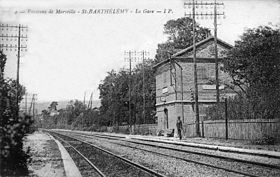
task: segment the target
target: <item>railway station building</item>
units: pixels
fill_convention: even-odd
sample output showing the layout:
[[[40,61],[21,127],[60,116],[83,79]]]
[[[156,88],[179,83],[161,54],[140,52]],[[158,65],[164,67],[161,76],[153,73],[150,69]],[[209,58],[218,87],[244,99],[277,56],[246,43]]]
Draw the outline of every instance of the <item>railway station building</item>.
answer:
[[[156,81],[156,113],[158,126],[158,130],[166,131],[167,130],[175,129],[175,135],[177,134],[176,129],[176,122],[179,115],[183,123],[184,128],[190,124],[195,124],[195,120],[194,103],[191,96],[194,94],[194,81],[193,58],[193,45],[176,53],[169,59],[163,61],[154,66]],[[207,107],[216,103],[216,91],[215,79],[215,54],[214,37],[212,36],[196,44],[197,71],[198,85],[198,96],[200,121],[207,115],[205,111]],[[225,73],[219,69],[220,91],[220,101],[224,97],[232,96],[236,93],[221,83],[230,82],[230,78],[227,73]],[[221,60],[226,57],[226,52],[233,46],[217,38],[217,43],[219,67],[221,67]],[[195,132],[192,133],[184,134],[185,137],[190,137],[195,136]]]

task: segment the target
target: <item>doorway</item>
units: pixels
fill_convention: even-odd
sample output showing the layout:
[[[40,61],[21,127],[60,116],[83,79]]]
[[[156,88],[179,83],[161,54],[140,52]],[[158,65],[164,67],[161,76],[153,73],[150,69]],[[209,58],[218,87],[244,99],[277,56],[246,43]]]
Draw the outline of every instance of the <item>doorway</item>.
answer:
[[[165,108],[164,111],[164,120],[166,123],[166,129],[170,128],[169,127],[168,120],[168,109]]]

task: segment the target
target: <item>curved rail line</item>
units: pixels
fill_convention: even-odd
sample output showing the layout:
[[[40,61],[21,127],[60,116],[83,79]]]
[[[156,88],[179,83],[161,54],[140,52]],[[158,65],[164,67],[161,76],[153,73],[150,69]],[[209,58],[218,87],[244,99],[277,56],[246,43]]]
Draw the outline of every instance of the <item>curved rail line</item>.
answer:
[[[72,137],[68,136],[69,135],[61,134],[56,132],[52,132],[58,134],[58,135],[62,135],[72,139],[88,145],[101,151],[106,153],[119,159],[123,161],[128,164],[138,168],[139,169],[145,172],[154,176],[161,177],[166,177],[166,176],[157,172],[146,167],[134,162],[129,160],[125,158],[115,154],[111,152],[101,148],[93,144],[86,141],[82,140]]]
[[[200,149],[217,150],[224,152],[228,152],[230,151],[226,149],[222,149],[217,146],[218,147],[212,147],[206,146],[202,144],[199,144],[199,146],[190,144],[182,144],[178,142],[171,142],[158,140],[152,139],[147,139],[132,137],[129,138],[141,141],[152,142],[167,144],[183,146],[184,147],[191,147]],[[256,156],[265,157],[271,158],[280,159],[280,156],[273,155],[269,154],[262,154],[253,152],[243,151],[234,151],[230,153],[235,153],[248,155],[252,155]],[[122,139],[126,139],[126,137],[115,135],[109,135],[97,133],[100,136],[108,136]],[[79,132],[74,132],[77,133],[85,134],[89,135],[90,134]]]
[[[157,152],[150,150],[145,149],[137,147],[126,145],[118,143],[114,143],[112,144],[116,144],[122,146],[131,148],[136,149],[147,152],[163,156],[168,157],[169,157],[180,160],[184,161],[201,165],[217,169],[222,170],[229,172],[230,172],[241,175],[253,177],[261,177],[259,176],[247,173],[240,171],[230,169],[223,167],[216,166],[211,164],[197,161],[184,158],[175,156],[162,153]],[[109,142],[111,143],[113,142]],[[139,142],[138,144],[140,144]]]
[[[202,152],[189,151],[189,150],[176,149],[171,147],[167,147],[151,144],[139,142],[131,141],[123,137],[118,138],[117,136],[103,135],[89,134],[91,135],[80,133],[77,134],[90,137],[93,136],[97,137],[110,139],[123,141],[141,145],[145,145],[149,146],[154,147],[165,149],[172,150],[180,152],[190,153],[194,154],[207,156],[210,157],[222,159],[231,160],[238,162],[244,163],[261,166],[261,167],[265,167],[275,169],[279,169],[280,167],[280,166],[272,164],[263,163],[259,162],[240,159],[232,157],[227,157],[219,155],[210,154]],[[170,143],[160,142],[157,141],[157,143],[168,144]],[[144,140],[143,141],[153,142],[155,141]],[[134,140],[142,141],[142,139],[136,139]],[[76,133],[78,132],[74,132]]]
[[[154,147],[172,150],[182,152],[192,153],[200,155],[210,156],[211,157],[223,159],[236,161],[253,165],[257,165],[262,167],[266,167],[279,169],[279,167],[274,165],[261,163],[259,162],[255,162],[239,159],[228,157],[221,156],[210,154],[196,152],[178,149],[176,149],[169,147],[164,147],[157,145],[153,145],[145,143],[136,142],[127,140],[123,137],[119,138],[114,137],[110,137],[110,135],[101,135],[103,136],[97,135],[91,135],[80,133],[74,132],[81,136],[88,137],[93,137],[110,139],[114,140],[123,141],[127,142],[141,145],[145,145]],[[165,154],[140,148],[132,146],[120,144],[121,143],[113,143],[115,144],[141,150],[144,151],[168,157],[170,157],[178,159],[189,162],[207,166],[218,169],[224,170],[230,172],[247,176],[251,176],[254,177],[258,175],[256,175],[250,174],[245,172],[234,170],[227,168],[223,167],[219,167],[208,163],[200,162],[192,160]]]
[[[206,163],[196,161],[188,159],[175,156],[161,153],[149,150],[148,150],[141,148],[131,146],[127,145],[125,145],[118,143],[113,143],[115,144],[126,147],[131,147],[129,148],[137,149],[143,151],[149,152],[155,154],[167,157],[170,157],[180,160],[193,163],[205,166],[211,167],[213,168],[222,170],[234,173],[239,174],[246,176],[254,177],[258,177],[258,176],[247,173],[246,173],[239,171],[226,168],[222,167],[220,167]]]
[[[62,137],[56,136],[55,137],[55,138],[59,138],[58,139],[66,144],[67,144],[67,146],[71,147],[74,151],[82,157],[94,170],[96,172],[102,177],[106,177],[106,175],[97,168],[93,163],[78,150],[73,146],[69,143],[61,138]]]

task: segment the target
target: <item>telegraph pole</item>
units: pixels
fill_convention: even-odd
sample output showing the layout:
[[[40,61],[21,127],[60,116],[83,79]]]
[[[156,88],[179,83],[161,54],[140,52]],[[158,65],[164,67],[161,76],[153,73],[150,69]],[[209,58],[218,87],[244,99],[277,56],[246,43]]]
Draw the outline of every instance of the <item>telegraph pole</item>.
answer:
[[[143,115],[142,113],[143,118],[143,122],[144,124],[146,123],[145,112],[145,72],[144,68],[145,60],[145,56],[146,52],[144,50],[142,53],[143,57],[142,55],[143,62],[142,60],[143,63],[142,66],[142,72],[143,82],[142,86],[143,86],[142,90],[143,94]]]
[[[131,69],[132,56],[132,52],[130,49],[127,53],[127,51],[124,52],[125,55],[128,55],[129,65],[129,89],[128,87],[129,91],[129,125],[131,128],[132,124],[132,120],[131,116],[132,118],[131,111],[131,71],[132,67]]]
[[[171,63],[170,67],[171,66],[173,61],[180,69],[180,74],[181,90],[181,112],[182,120],[183,124],[185,122],[184,115],[184,104],[183,102],[184,94],[183,90],[184,92],[183,85],[183,68],[177,61],[172,59],[171,54],[170,52],[170,65]],[[176,70],[176,66],[172,66],[175,68],[175,75],[174,79],[175,81],[175,87],[176,86]],[[176,101],[177,99],[177,92],[176,94]],[[177,87],[174,88],[176,89],[174,90],[177,90]],[[170,68],[170,72],[172,71]],[[173,76],[172,73],[171,75]]]
[[[27,30],[28,26],[16,25],[0,24],[0,27],[2,31],[6,30],[7,32],[7,34],[1,34],[0,38],[3,40],[0,40],[0,48],[3,52],[4,51],[4,47],[8,52],[14,51],[12,50],[17,51],[17,66],[16,85],[16,97],[17,109],[17,113],[18,115],[19,107],[19,76],[20,64],[21,50],[22,52],[25,47],[25,51],[27,51],[27,47],[26,46],[22,46],[21,41],[22,39],[26,39],[27,42],[27,35],[25,36],[23,36],[21,32],[24,30],[28,31]],[[13,35],[11,31],[13,31],[10,29],[16,29],[14,28],[18,29],[18,34]],[[14,40],[12,39],[17,39],[17,43],[15,43],[13,42]],[[13,41],[11,42],[8,41]]]
[[[35,114],[35,103],[37,98],[37,94],[32,94],[32,98],[30,104],[29,111],[29,115],[31,115],[31,111],[32,111],[32,115],[34,118]]]
[[[35,102],[36,102],[34,97],[33,106],[33,118],[35,118]],[[35,96],[35,95],[34,94],[34,96]]]
[[[195,28],[196,22],[195,23],[196,12],[195,10],[197,2],[196,2],[193,0],[189,3],[184,3],[184,5],[191,5],[192,7],[192,13],[190,13],[191,18],[192,16],[193,22],[192,26],[193,34],[193,62],[194,80],[194,84],[195,100],[195,113],[196,121],[195,119],[196,127],[196,136],[200,137],[200,133],[199,118],[199,109],[198,96],[198,92],[197,75],[197,69],[196,52],[196,32]]]
[[[27,115],[27,99],[28,93],[25,93],[25,112]]]
[[[193,53],[194,77],[194,81],[195,101],[195,106],[196,126],[196,136],[200,136],[199,115],[198,93],[197,76],[196,52],[196,43],[195,39],[196,37],[195,24],[195,20],[197,17],[201,17],[201,18],[205,17],[207,19],[209,16],[210,18],[214,17],[214,36],[215,56],[215,65],[216,85],[216,95],[217,105],[219,102],[219,89],[218,68],[218,61],[217,40],[217,16],[222,15],[224,16],[224,13],[219,14],[218,12],[217,14],[217,5],[225,5],[222,3],[218,3],[214,0],[214,3],[204,2],[198,2],[194,0],[191,1],[193,2],[185,3],[184,2],[185,7],[187,4],[189,8],[192,7],[192,13],[187,14],[186,12],[185,15],[186,16],[192,17],[193,21]],[[209,13],[197,13],[195,9],[197,8],[204,7],[204,5],[207,9],[209,7],[213,7],[214,5],[214,14],[213,12]]]
[[[90,98],[88,104],[88,109],[92,109],[92,102],[93,96],[93,92],[91,92]]]
[[[4,80],[4,71],[2,71],[2,66],[0,66],[0,79],[2,79],[3,78]],[[4,60],[4,56],[0,56],[3,57]],[[1,49],[1,51],[2,51],[2,50]],[[3,53],[3,55],[4,55],[4,54]],[[0,60],[0,62],[1,62],[1,61]],[[4,69],[4,68],[3,67],[3,69]]]
[[[214,2],[214,40],[215,46],[214,44],[215,48],[215,68],[216,84],[216,97],[217,107],[220,101],[219,83],[219,74],[218,61],[218,57],[217,40],[217,5],[216,0]]]
[[[31,115],[31,111],[33,104],[34,99],[34,95],[33,93],[32,97],[29,109],[29,115]]]
[[[131,116],[132,118],[131,111],[131,51],[129,51],[129,124],[131,128],[132,119]]]
[[[194,78],[195,97],[195,108],[196,124],[196,134],[199,138],[200,137],[200,133],[199,120],[199,107],[198,96],[198,92],[197,75],[197,71],[196,54],[196,39],[195,20],[195,5],[193,5],[193,36],[193,56]],[[193,0],[193,4],[194,4],[194,0]]]
[[[22,109],[24,110],[25,114],[30,115],[35,114],[33,115],[35,115],[36,107],[35,108],[37,98],[37,94],[25,93],[24,98],[25,98],[24,105]],[[31,114],[31,112],[35,112],[33,113]]]
[[[20,42],[21,31],[21,27],[19,24],[18,29],[18,46],[17,61],[17,73],[16,84],[17,82],[16,87],[17,87],[16,92],[16,100],[18,106],[19,103],[19,76],[20,60],[20,48],[21,40]],[[19,111],[19,107],[18,110],[16,111]]]
[[[145,61],[147,58],[146,56],[150,53],[148,52],[143,50],[142,53],[142,70],[143,86],[142,90],[143,94],[142,96],[143,98],[143,111],[142,118],[144,125],[146,122],[146,118],[145,114],[146,110],[146,106],[145,101],[146,103],[145,92]]]
[[[83,104],[86,105],[85,102],[86,92],[85,90],[84,95]]]
[[[133,51],[129,50],[128,52],[126,51],[125,50],[124,54],[129,56],[127,56],[129,63],[129,123],[130,127],[132,122],[132,118],[131,101],[132,101],[131,96],[132,93],[131,92],[132,88],[131,87],[132,78],[131,74],[132,70],[132,59],[136,59],[133,61],[137,62],[137,60],[140,61],[142,60],[142,77],[143,85],[142,87],[143,91],[142,95],[143,99],[143,105],[142,118],[145,124],[146,120],[145,115],[145,106],[146,108],[145,101],[145,71],[144,67],[145,61],[149,52],[148,52],[144,50],[140,52]]]

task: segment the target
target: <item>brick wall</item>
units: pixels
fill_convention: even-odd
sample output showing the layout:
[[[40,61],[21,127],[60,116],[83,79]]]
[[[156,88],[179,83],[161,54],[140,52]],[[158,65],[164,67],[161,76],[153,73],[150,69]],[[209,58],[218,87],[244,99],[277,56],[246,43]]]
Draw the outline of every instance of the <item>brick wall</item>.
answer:
[[[166,124],[165,115],[163,110],[166,109],[168,110],[168,122],[169,128],[176,128],[176,121],[178,116],[182,116],[182,106],[179,102],[183,102],[184,106],[184,114],[185,122],[189,123],[194,122],[195,118],[194,113],[192,108],[191,95],[191,88],[194,92],[194,74],[192,57],[193,53],[191,51],[180,56],[182,58],[177,58],[176,60],[182,68],[183,84],[181,82],[181,72],[180,67],[175,64],[172,64],[168,62],[164,63],[156,68],[155,77],[156,75],[156,108],[158,120],[158,129],[166,129]],[[216,94],[215,85],[211,85],[215,89],[205,89],[207,84],[208,86],[211,79],[213,82],[215,79],[215,70],[214,47],[214,41],[210,41],[197,48],[197,58],[198,80],[198,90],[199,104],[211,104],[215,102],[216,98]],[[230,79],[228,75],[219,70],[219,77],[222,82],[230,82]],[[218,54],[219,58],[225,57],[225,52],[227,49],[223,46],[218,44]],[[229,94],[233,94],[233,91],[229,90],[221,90],[220,93],[221,95],[231,93]],[[199,113],[203,116],[203,111]],[[181,85],[183,85],[183,93],[182,90]],[[173,78],[171,73],[174,74]],[[182,93],[183,95],[183,100],[182,97]]]

